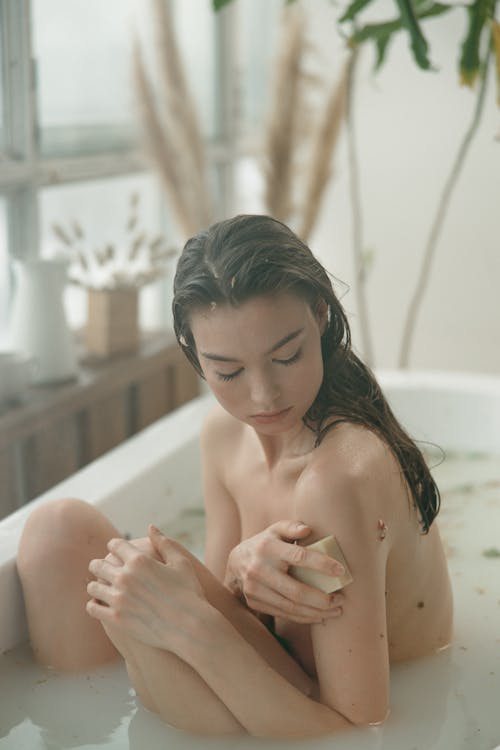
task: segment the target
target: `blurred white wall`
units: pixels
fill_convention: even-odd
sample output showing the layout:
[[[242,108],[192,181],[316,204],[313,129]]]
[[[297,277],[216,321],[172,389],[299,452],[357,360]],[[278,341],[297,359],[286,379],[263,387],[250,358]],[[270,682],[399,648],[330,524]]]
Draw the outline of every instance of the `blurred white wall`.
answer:
[[[396,367],[404,317],[442,188],[475,106],[476,92],[459,85],[457,69],[459,46],[465,31],[465,9],[456,9],[440,18],[430,19],[423,26],[429,41],[431,58],[439,72],[422,72],[414,63],[404,33],[389,48],[386,63],[378,74],[373,74],[374,47],[364,48],[358,71],[355,106],[364,220],[364,246],[375,251],[375,262],[368,283],[368,298],[376,361],[378,367]],[[500,373],[500,139],[500,115],[494,71],[491,67],[482,124],[469,153],[442,232],[431,279],[418,322],[410,363],[410,367]],[[355,345],[361,348],[353,286],[355,280],[351,247],[351,216],[348,195],[348,167],[344,140],[335,158],[336,176],[325,198],[321,215],[310,244],[329,270],[352,287],[343,300],[350,315]],[[344,51],[333,21],[338,12],[327,2],[310,0],[307,4],[312,36],[328,60],[340,60]],[[396,6],[392,2],[377,1],[377,20],[393,17]]]

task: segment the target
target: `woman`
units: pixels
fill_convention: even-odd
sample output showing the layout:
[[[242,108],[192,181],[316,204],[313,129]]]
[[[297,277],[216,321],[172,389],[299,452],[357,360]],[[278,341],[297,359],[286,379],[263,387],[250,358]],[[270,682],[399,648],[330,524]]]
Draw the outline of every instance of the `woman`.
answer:
[[[57,501],[34,511],[25,529],[18,556],[33,647],[39,660],[64,669],[78,669],[123,655],[133,685],[144,704],[174,726],[204,734],[247,734],[269,737],[309,737],[384,721],[389,711],[389,663],[416,658],[446,647],[451,639],[452,596],[444,553],[435,521],[440,495],[419,450],[396,421],[374,377],[352,351],[348,323],[326,272],[309,250],[285,225],[266,216],[240,216],[217,224],[188,241],[179,260],[174,285],[174,325],[179,344],[218,401],[202,429],[202,465],[207,524],[205,567],[180,545],[151,527],[145,540],[125,541],[96,509],[78,500]],[[293,578],[289,566],[301,566],[333,576],[343,573],[337,561],[305,546],[334,533],[344,553],[354,581],[333,596]],[[92,575],[85,589],[87,567]]]

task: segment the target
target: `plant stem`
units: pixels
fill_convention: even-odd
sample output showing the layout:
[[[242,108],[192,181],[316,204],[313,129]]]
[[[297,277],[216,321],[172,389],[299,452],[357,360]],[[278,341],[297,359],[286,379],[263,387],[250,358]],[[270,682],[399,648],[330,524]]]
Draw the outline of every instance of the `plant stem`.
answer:
[[[484,65],[484,71],[472,121],[465,134],[454,161],[439,202],[436,214],[429,236],[425,250],[419,277],[409,306],[405,323],[403,330],[399,361],[399,367],[407,368],[417,320],[424,294],[428,284],[439,237],[449,205],[452,193],[458,182],[459,177],[473,138],[477,132],[484,106],[485,94],[487,85],[489,61],[492,49],[491,39]]]
[[[348,64],[346,98],[346,123],[350,185],[350,196],[352,215],[352,241],[356,281],[355,290],[359,319],[364,361],[369,367],[373,367],[374,361],[373,350],[368,317],[366,297],[366,266],[363,255],[362,224],[362,216],[359,177],[359,171],[355,132],[354,107],[354,92],[355,72],[359,54],[359,49],[356,45],[352,53]]]

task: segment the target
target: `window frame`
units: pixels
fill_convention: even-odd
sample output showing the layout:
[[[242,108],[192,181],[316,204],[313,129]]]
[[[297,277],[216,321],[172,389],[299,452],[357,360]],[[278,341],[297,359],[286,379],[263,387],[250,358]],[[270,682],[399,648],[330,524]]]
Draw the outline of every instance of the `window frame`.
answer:
[[[31,25],[31,0],[0,0],[0,24],[3,57],[2,74],[5,133],[5,150],[0,155],[0,193],[7,203],[8,256],[20,258],[37,257],[39,253],[39,222],[38,191],[44,187],[135,174],[151,170],[150,165],[138,147],[68,157],[46,158],[40,152],[36,106],[37,98],[37,63],[33,56]],[[234,182],[232,168],[236,150],[234,62],[235,58],[234,40],[235,8],[229,7],[215,17],[215,107],[217,122],[215,139],[207,142],[208,164],[216,170],[219,193],[216,202],[216,218],[230,214]]]

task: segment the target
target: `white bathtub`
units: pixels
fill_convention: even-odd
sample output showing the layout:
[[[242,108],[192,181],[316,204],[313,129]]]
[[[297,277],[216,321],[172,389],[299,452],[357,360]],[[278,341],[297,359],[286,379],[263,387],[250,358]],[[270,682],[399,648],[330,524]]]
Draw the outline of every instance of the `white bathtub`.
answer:
[[[448,452],[473,454],[486,472],[482,479],[470,477],[470,463],[443,474],[444,489],[459,497],[447,506],[445,491],[442,512],[445,539],[447,532],[456,605],[456,630],[453,648],[428,660],[392,669],[392,715],[384,727],[356,732],[340,739],[299,743],[301,747],[398,748],[490,750],[500,744],[500,717],[497,708],[500,691],[500,559],[483,556],[482,551],[500,545],[500,502],[494,502],[495,482],[500,479],[500,378],[442,373],[405,373],[386,371],[377,375],[398,417],[413,437],[440,445]],[[148,521],[168,523],[185,507],[200,506],[200,475],[197,443],[200,424],[212,401],[205,395],[175,411],[54,488],[0,523],[0,655],[26,639],[26,627],[20,590],[14,563],[18,541],[25,520],[34,505],[55,497],[81,497],[99,506],[121,531],[143,536]],[[149,750],[155,747],[154,732],[158,738],[158,747],[168,738],[168,748],[197,746],[198,742],[157,724],[155,716],[139,714],[145,727],[141,742]],[[461,488],[473,485],[488,487],[489,496],[473,510]],[[0,732],[0,748],[11,748],[9,734]],[[474,550],[466,549],[470,539],[476,539]],[[0,660],[0,686],[2,682],[2,664]],[[205,741],[199,747],[212,746]]]

